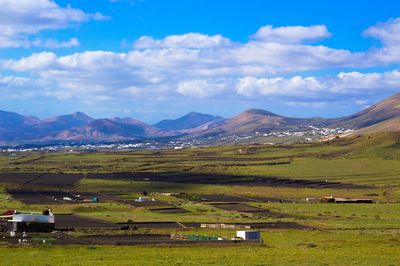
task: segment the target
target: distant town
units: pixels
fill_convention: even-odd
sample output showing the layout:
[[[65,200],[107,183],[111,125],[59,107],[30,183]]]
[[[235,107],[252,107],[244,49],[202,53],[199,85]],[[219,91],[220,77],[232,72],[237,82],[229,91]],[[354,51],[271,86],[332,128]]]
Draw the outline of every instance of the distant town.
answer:
[[[262,145],[270,145],[286,143],[299,143],[316,141],[325,139],[336,136],[348,134],[355,131],[351,129],[322,127],[314,126],[305,126],[307,127],[284,131],[260,132],[257,131],[251,134],[242,135],[218,136],[186,140],[181,139],[167,140],[162,141],[158,140],[135,141],[87,143],[76,143],[38,144],[32,144],[13,146],[4,146],[0,148],[1,153],[11,155],[22,152],[56,152],[60,151],[69,152],[84,152],[115,151],[153,150],[166,149],[173,149],[177,150],[187,148],[192,148],[223,145],[241,145],[245,144]]]

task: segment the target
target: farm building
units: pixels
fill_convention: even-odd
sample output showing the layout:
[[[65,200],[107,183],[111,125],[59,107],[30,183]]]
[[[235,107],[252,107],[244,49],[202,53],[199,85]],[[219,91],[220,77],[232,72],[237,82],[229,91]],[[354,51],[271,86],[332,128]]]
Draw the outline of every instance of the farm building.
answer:
[[[24,231],[31,232],[49,232],[54,230],[55,224],[55,217],[50,209],[44,211],[41,213],[33,213],[13,211],[8,211],[4,213],[1,217],[7,221],[7,231],[15,231],[20,232]]]
[[[322,202],[333,203],[373,203],[373,201],[372,199],[362,198],[337,198],[330,196],[331,197],[326,197],[322,199]]]
[[[236,236],[238,238],[242,238],[244,240],[260,240],[261,237],[260,232],[261,231],[250,230],[246,230],[244,231],[237,231]]]

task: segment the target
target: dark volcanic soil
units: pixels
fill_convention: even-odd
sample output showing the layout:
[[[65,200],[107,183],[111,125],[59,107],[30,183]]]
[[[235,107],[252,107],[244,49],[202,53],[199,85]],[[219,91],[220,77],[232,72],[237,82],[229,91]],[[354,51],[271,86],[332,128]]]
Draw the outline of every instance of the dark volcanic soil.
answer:
[[[138,228],[183,228],[183,226],[176,222],[130,222],[126,223],[117,223],[123,225],[135,226]]]
[[[253,212],[260,213],[269,213],[270,211],[268,210],[256,207],[241,203],[212,203],[211,205],[215,207],[229,211],[246,212],[255,213]]]
[[[123,203],[131,205],[135,207],[156,207],[161,206],[159,207],[166,206],[174,206],[166,202],[157,200],[155,201],[137,202],[133,200],[124,200]]]
[[[14,189],[8,189],[7,192],[14,198],[27,204],[64,204],[81,203],[85,200],[90,200],[96,197],[101,202],[104,196],[96,193],[80,192],[74,192],[54,191],[36,190]]]
[[[277,198],[265,197],[261,197],[241,196],[230,195],[216,194],[208,194],[206,195],[199,195],[200,200],[206,202],[290,202],[287,200]]]
[[[189,212],[189,211],[182,208],[176,207],[173,207],[169,208],[155,208],[149,209],[152,211],[162,213],[185,213]]]
[[[26,244],[32,244],[37,245],[44,244],[42,240],[46,240],[46,244],[65,245],[154,245],[165,244],[169,245],[206,244],[217,244],[215,245],[224,244],[257,244],[257,241],[234,241],[230,240],[214,241],[193,241],[172,239],[170,235],[166,234],[144,234],[122,235],[95,235],[76,237],[61,233],[53,233],[49,234],[28,234],[27,240]],[[23,239],[19,234],[17,237],[13,238],[6,236],[0,240],[5,241],[13,245],[20,245],[26,243],[21,243],[18,241]]]
[[[25,184],[43,174],[39,173],[2,173],[4,174],[0,174],[0,183],[19,184]]]
[[[120,228],[121,226],[117,224],[110,222],[96,219],[88,218],[71,214],[56,214],[55,217],[55,226],[57,229],[74,228]]]
[[[186,183],[215,184],[238,185],[247,185],[252,186],[256,185],[263,186],[289,187],[296,188],[331,188],[346,189],[369,188],[367,186],[335,182],[315,181],[263,176],[240,176],[228,175],[206,174],[201,174],[186,172],[169,172],[161,173],[139,172],[133,172],[131,173],[110,173],[88,174],[87,178],[102,179],[136,180],[149,181],[158,181],[165,182]]]
[[[84,176],[83,174],[56,174],[48,173],[43,175],[42,175],[28,182],[28,184],[33,185],[56,186],[71,186],[80,181]]]
[[[263,186],[289,187],[298,188],[330,188],[347,189],[368,188],[368,186],[334,182],[302,180],[278,177],[260,176],[242,176],[192,173],[188,172],[167,172],[161,173],[139,172],[124,172],[122,173],[94,173],[86,175],[89,178],[99,179],[138,180],[183,183],[217,184],[236,185],[247,185],[252,186],[256,185]],[[8,183],[25,185],[62,186],[72,186],[85,177],[81,174],[51,173],[4,173],[0,175],[0,183]]]
[[[80,181],[85,175],[79,174],[52,173],[4,173],[0,175],[0,183],[5,183],[25,185],[32,185],[53,186],[71,186]]]

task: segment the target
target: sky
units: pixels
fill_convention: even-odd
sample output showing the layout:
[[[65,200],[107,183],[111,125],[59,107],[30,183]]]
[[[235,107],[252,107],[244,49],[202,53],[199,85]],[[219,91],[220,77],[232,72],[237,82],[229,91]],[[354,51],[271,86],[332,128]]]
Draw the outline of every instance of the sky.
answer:
[[[132,117],[151,124],[166,118],[176,118],[192,111],[217,115],[228,118],[248,109],[259,108],[283,115],[295,117],[338,117],[352,114],[400,91],[400,2],[395,0],[352,0],[320,1],[256,0],[65,0],[0,0],[0,109],[43,118],[80,111],[96,118],[111,117]]]

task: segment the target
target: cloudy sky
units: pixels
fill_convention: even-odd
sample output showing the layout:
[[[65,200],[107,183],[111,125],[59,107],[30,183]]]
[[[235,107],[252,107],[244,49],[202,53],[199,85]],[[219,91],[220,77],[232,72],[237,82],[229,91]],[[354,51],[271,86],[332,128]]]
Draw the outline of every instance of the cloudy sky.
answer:
[[[100,0],[92,1],[70,0],[0,0],[0,109],[44,118],[50,116],[81,111],[95,117],[129,116],[151,123],[164,118],[175,118],[188,112],[195,111],[230,117],[250,108],[260,108],[288,116],[305,117],[319,116],[328,117],[348,115],[400,91],[400,2],[383,0],[355,1],[344,0],[328,1],[206,0]]]

